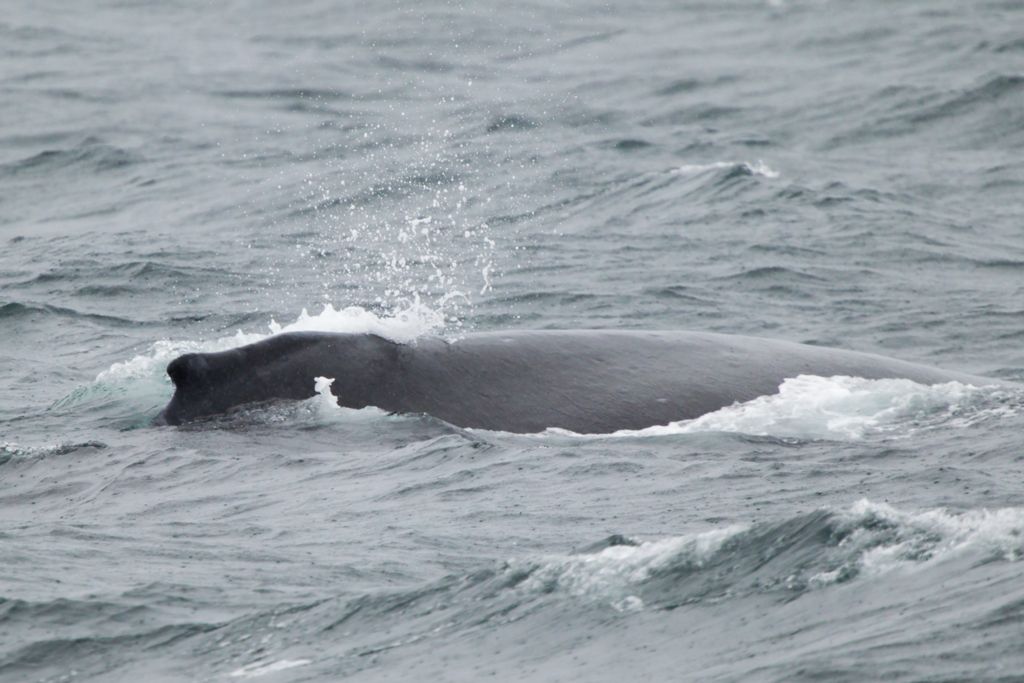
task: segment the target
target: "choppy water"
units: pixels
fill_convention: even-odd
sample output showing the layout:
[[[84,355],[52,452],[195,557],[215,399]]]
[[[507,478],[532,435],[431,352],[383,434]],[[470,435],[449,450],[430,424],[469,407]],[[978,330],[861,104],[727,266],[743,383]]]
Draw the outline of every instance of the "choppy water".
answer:
[[[162,369],[178,352],[229,347],[286,326],[379,331],[399,339],[476,329],[593,327],[698,329],[761,335],[869,351],[1010,380],[1024,380],[1024,11],[1019,2],[825,1],[541,4],[487,3],[13,2],[0,13],[0,679],[5,681],[462,680],[1021,680],[1024,670],[1024,392],[840,378],[794,378],[777,395],[683,424],[615,436],[513,435],[461,430],[427,418],[339,410],[326,395],[197,429],[146,426],[172,392]]]

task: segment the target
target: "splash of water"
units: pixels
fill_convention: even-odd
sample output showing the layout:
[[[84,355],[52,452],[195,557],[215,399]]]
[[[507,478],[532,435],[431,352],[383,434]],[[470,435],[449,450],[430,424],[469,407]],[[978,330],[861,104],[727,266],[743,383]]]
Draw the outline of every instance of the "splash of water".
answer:
[[[986,389],[955,382],[933,385],[923,385],[904,379],[873,380],[846,376],[825,377],[802,375],[785,380],[780,386],[778,393],[731,405],[697,418],[639,430],[621,430],[611,435],[616,437],[655,436],[704,432],[728,432],[783,438],[841,440],[859,440],[871,434],[896,432],[912,433],[912,428],[945,423],[984,400],[991,393]]]

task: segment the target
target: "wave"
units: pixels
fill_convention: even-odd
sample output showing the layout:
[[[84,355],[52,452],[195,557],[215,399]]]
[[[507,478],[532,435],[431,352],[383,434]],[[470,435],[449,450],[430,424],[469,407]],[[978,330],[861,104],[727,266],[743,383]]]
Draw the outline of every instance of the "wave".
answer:
[[[930,130],[948,140],[974,146],[989,146],[997,142],[1000,149],[1014,148],[1020,144],[1020,110],[1024,97],[1024,76],[1017,74],[995,74],[970,86],[948,91],[919,88],[885,88],[877,93],[876,99],[887,103],[886,112],[872,116],[865,115],[870,120],[838,135],[830,142],[839,145],[860,143],[865,140],[910,135],[919,136]]]
[[[88,321],[114,327],[129,327],[138,326],[138,322],[114,316],[82,312],[71,308],[44,304],[25,304],[17,302],[10,302],[0,305],[0,320],[9,319],[33,318],[39,316],[54,317]]]
[[[83,449],[107,449],[107,444],[97,441],[88,441],[86,442],[63,442],[49,445],[37,446],[26,446],[8,442],[0,443],[0,466],[15,458],[25,458],[55,456],[70,454]]]
[[[760,202],[759,195],[765,200],[770,200],[768,184],[762,181],[780,178],[781,174],[761,160],[751,162],[737,161],[720,161],[685,164],[668,168],[629,173],[589,189],[536,208],[526,214],[499,217],[489,220],[490,225],[506,222],[514,223],[526,219],[534,219],[552,213],[560,214],[555,220],[572,225],[567,219],[572,216],[585,218],[584,224],[591,225],[603,216],[614,216],[616,221],[647,221],[651,211],[664,210],[676,216],[681,202],[694,206],[704,203],[732,202],[742,197]],[[637,238],[635,230],[628,229],[629,241]],[[603,238],[613,237],[614,234],[604,233]]]
[[[264,675],[307,665],[312,661],[308,659],[296,659],[294,660],[282,659],[274,661],[269,661],[260,659],[240,667],[229,673],[232,678],[251,678],[260,677]]]
[[[21,160],[0,165],[0,174],[17,175],[24,173],[50,173],[67,168],[78,168],[98,172],[117,170],[142,162],[142,157],[136,153],[122,148],[104,143],[97,138],[90,137],[73,147],[59,149],[47,150]]]
[[[306,99],[327,101],[340,100],[349,100],[353,97],[352,93],[337,89],[312,86],[308,87],[226,90],[214,91],[212,94],[228,99],[257,100],[302,100]]]
[[[212,631],[217,627],[211,624],[195,623],[184,623],[164,626],[131,634],[111,637],[93,636],[39,640],[8,653],[0,661],[0,677],[10,674],[17,674],[12,680],[38,679],[36,675],[28,677],[28,672],[52,666],[58,662],[65,662],[74,673],[73,662],[95,656],[97,652],[116,653],[129,652],[134,649],[151,650],[169,646],[178,641]]]
[[[785,599],[855,580],[876,581],[893,572],[924,571],[965,555],[978,565],[994,562],[1017,562],[1024,553],[1024,507],[956,511],[943,508],[908,511],[864,498],[845,508],[824,508],[776,522],[737,524],[653,540],[639,540],[616,534],[577,552],[520,557],[464,575],[453,575],[419,588],[346,598],[331,605],[329,621],[319,627],[324,631],[354,627],[358,620],[375,619],[398,610],[412,614],[442,613],[445,622],[459,621],[459,615],[448,611],[459,606],[475,613],[461,616],[476,623],[517,610],[529,610],[531,604],[553,600],[603,606],[622,613],[646,609],[672,609],[682,604],[740,599],[751,594],[776,594]]]
[[[697,175],[713,171],[727,170],[726,178],[735,175],[759,176],[769,179],[779,178],[779,172],[771,168],[761,160],[752,163],[748,162],[724,161],[701,164],[684,164],[673,169],[673,173],[688,175]]]
[[[842,595],[844,585],[880,583],[878,609],[892,609],[886,584],[903,585],[909,580],[927,587],[984,566],[977,581],[984,581],[997,563],[1016,563],[1024,553],[1024,508],[952,510],[944,508],[906,510],[864,499],[842,508],[824,508],[770,522],[728,525],[645,541],[616,534],[579,551],[562,554],[530,554],[405,589],[346,595],[270,607],[256,612],[207,620],[189,615],[189,602],[168,613],[175,586],[155,586],[141,593],[109,599],[0,602],[0,629],[23,634],[0,658],[0,674],[20,674],[70,666],[99,674],[132,659],[134,651],[174,657],[172,648],[206,659],[229,678],[252,678],[298,666],[329,666],[336,673],[348,670],[367,657],[418,643],[448,643],[453,634],[493,634],[521,620],[546,628],[584,614],[589,624],[632,618],[639,612],[666,614],[684,606],[713,606],[719,614],[748,613],[751,605],[790,604],[816,594]],[[831,597],[802,602],[799,613],[817,612]],[[989,619],[1013,618],[1015,606],[990,612]]]
[[[486,128],[486,133],[513,132],[518,132],[527,131],[536,128],[539,124],[535,121],[531,119],[520,115],[512,114],[505,114],[493,118],[488,124]]]
[[[966,112],[985,107],[1008,98],[1020,98],[1024,93],[1024,75],[997,75],[976,86],[950,96],[938,103],[906,116],[906,120],[911,123],[924,123],[960,115]]]
[[[653,147],[654,143],[638,138],[621,138],[623,139],[612,140],[606,143],[606,146],[621,152],[633,152]]]
[[[459,632],[490,632],[526,618],[556,614],[560,624],[571,614],[596,610],[608,613],[599,619],[630,618],[635,612],[668,612],[683,606],[737,604],[742,611],[748,598],[759,596],[786,603],[853,582],[885,582],[888,576],[938,571],[962,571],[963,565],[950,561],[965,557],[976,565],[1018,561],[1024,548],[1024,508],[954,511],[941,508],[912,512],[863,499],[844,509],[822,509],[777,522],[726,526],[678,536],[642,541],[615,535],[577,553],[512,558],[502,565],[453,576],[416,588],[328,600],[293,607],[287,618],[290,627],[322,638],[341,638],[344,659],[352,660]],[[221,631],[220,643],[228,643],[280,620],[278,613],[235,620]],[[265,652],[248,666],[256,668],[276,661],[300,659],[294,647]]]
[[[647,541],[612,536],[603,549],[593,552],[510,561],[500,574],[505,578],[514,577],[515,590],[536,596],[558,593],[575,599],[603,603],[621,612],[645,608],[672,608],[685,603],[737,597],[756,592],[802,593],[857,579],[876,579],[896,570],[913,571],[937,565],[956,557],[970,554],[977,562],[1018,561],[1024,552],[1024,508],[956,511],[939,508],[910,513],[886,504],[863,499],[844,509],[823,509],[781,522],[729,526],[693,534]]]
[[[781,266],[764,266],[749,268],[735,274],[721,276],[715,279],[726,281],[733,280],[748,280],[761,281],[765,280],[774,281],[805,282],[809,281],[816,282],[827,282],[827,278],[815,275],[802,271]]]

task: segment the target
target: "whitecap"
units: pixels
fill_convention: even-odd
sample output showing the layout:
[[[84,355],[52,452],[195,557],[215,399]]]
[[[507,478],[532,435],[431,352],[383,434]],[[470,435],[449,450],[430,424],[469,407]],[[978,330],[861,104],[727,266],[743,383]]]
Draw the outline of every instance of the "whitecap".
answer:
[[[898,570],[932,565],[972,551],[978,553],[985,559],[1018,560],[1024,552],[1024,508],[978,509],[959,511],[938,508],[917,512],[906,512],[887,504],[861,499],[848,509],[837,511],[838,531],[844,536],[837,547],[839,564],[828,571],[820,572],[811,577],[811,585],[827,585],[849,575],[877,576]]]
[[[770,179],[775,179],[779,177],[779,172],[771,168],[761,159],[754,162],[724,161],[701,164],[684,164],[674,168],[669,172],[685,175],[697,175],[708,171],[735,168],[741,168],[748,173]]]
[[[698,568],[718,552],[728,540],[748,529],[744,526],[734,525],[704,532],[627,545],[615,545],[594,553],[575,554],[562,557],[549,556],[528,564],[529,578],[521,584],[520,588],[531,593],[546,593],[557,590],[578,598],[607,602],[618,611],[636,611],[643,608],[643,600],[630,591],[642,584],[661,568],[686,566]],[[509,565],[512,572],[523,570],[522,562],[511,561]]]

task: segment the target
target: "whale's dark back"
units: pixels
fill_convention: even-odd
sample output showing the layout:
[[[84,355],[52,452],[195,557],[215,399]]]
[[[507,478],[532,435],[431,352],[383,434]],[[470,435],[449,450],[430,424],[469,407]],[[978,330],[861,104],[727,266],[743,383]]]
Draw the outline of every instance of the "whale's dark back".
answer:
[[[868,354],[763,339],[695,332],[615,331],[585,330],[577,331],[527,331],[472,334],[451,342],[432,336],[404,346],[371,334],[289,333],[220,353],[186,354],[167,366],[177,391],[158,421],[173,424],[227,411],[242,404],[273,399],[300,399],[313,396],[315,376],[334,377],[333,391],[343,405],[359,408],[371,405],[393,412],[426,413],[459,426],[534,433],[553,426],[587,434],[639,428],[695,417],[734,403],[775,392],[784,379],[802,374],[859,376],[871,379],[904,378],[928,384],[950,381],[991,383],[985,379]]]
[[[481,333],[450,343],[437,339],[425,339],[405,351],[400,375],[403,379],[402,412],[425,412],[457,425],[518,432],[537,432],[553,426],[581,433],[605,433],[622,429],[636,429],[699,416],[731,404],[776,392],[783,380],[802,374],[859,376],[873,379],[902,377],[929,384],[953,380],[987,382],[978,378],[872,355],[770,340],[697,332],[584,330],[580,331],[533,331]]]

